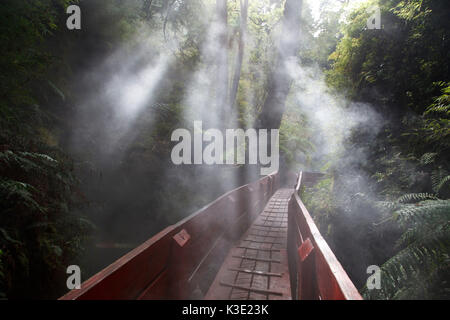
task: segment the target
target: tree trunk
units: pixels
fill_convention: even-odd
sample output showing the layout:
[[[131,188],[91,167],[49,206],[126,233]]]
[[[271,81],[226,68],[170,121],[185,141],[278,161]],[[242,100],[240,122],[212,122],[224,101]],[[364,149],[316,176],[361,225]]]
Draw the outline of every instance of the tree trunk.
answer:
[[[228,93],[229,87],[228,83],[229,79],[228,70],[228,23],[227,0],[216,0],[217,19],[218,35],[218,41],[219,49],[217,53],[217,84],[216,101],[218,109],[222,111],[224,115],[228,113],[227,107],[228,103]]]
[[[245,41],[247,30],[248,6],[248,0],[240,0],[241,19],[240,23],[239,40],[239,44],[238,53],[236,59],[235,69],[232,84],[230,96],[230,105],[233,110],[236,104],[236,100],[241,74],[243,60],[245,45]]]
[[[286,0],[284,11],[280,41],[277,46],[277,60],[269,78],[268,85],[268,95],[254,126],[259,129],[279,129],[285,108],[286,99],[292,83],[292,79],[289,73],[289,67],[285,63],[291,59],[296,59],[300,48],[300,34],[301,18],[302,0]]]
[[[143,10],[146,16],[146,19],[150,19],[152,17],[152,13],[151,8],[153,0],[145,0],[143,6]]]

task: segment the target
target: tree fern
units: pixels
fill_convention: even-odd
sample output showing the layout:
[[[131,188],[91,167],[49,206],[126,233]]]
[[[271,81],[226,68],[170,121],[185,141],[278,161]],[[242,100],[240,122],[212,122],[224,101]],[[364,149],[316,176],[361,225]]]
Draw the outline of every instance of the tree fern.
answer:
[[[38,290],[52,277],[64,277],[64,269],[83,249],[82,245],[92,227],[81,215],[75,213],[80,204],[80,200],[74,197],[74,189],[76,182],[71,173],[70,167],[46,154],[7,150],[0,153],[0,247],[2,251],[0,258],[0,292],[9,297],[14,283],[30,277],[34,279],[27,288],[19,289],[30,292]],[[40,268],[31,268],[38,265]]]
[[[21,202],[24,206],[29,208],[33,211],[37,211],[42,213],[45,212],[45,208],[38,204],[31,193],[36,192],[36,189],[32,186],[28,184],[16,181],[10,180],[0,180],[0,196],[4,201],[8,201]]]
[[[381,277],[382,285],[381,290],[369,290],[365,287],[363,293],[366,298],[377,299],[426,298],[449,298],[450,286],[447,278],[450,273],[449,257],[450,247],[450,200],[440,200],[429,194],[410,194],[399,198],[393,212],[393,219],[405,230],[397,243],[399,252],[383,264]],[[420,201],[415,203],[405,203],[403,202]],[[447,292],[446,296],[441,294]]]

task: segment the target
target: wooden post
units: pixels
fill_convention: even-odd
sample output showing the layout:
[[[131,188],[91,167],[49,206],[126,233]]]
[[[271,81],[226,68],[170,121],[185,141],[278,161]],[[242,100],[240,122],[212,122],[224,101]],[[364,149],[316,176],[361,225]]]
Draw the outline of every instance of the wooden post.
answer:
[[[314,248],[313,244],[309,238],[307,238],[298,249],[298,253],[301,267],[300,272],[301,284],[298,289],[298,295],[301,300],[314,300],[318,299],[317,286],[317,277],[315,267],[315,255]]]
[[[173,236],[173,240],[172,259],[171,258],[173,274],[171,286],[171,299],[188,299],[190,294],[190,288],[188,287],[187,274],[188,274],[187,270],[188,264],[186,260],[186,253],[189,249],[189,241],[191,237],[188,232],[184,228],[179,232]]]

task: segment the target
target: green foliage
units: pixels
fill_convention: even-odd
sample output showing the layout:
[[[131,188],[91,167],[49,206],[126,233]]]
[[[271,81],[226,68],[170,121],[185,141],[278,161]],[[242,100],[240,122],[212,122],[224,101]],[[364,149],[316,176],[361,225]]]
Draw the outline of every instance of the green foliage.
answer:
[[[309,35],[304,35],[304,39],[302,42],[301,56],[303,63],[312,64],[316,63],[324,70],[330,69],[331,65],[330,54],[334,52],[341,36],[339,31],[341,26],[341,18],[343,14],[343,7],[336,8],[335,4],[331,1],[323,1],[321,4],[320,16],[318,21],[313,21],[312,17],[308,16],[309,9],[307,5],[309,3],[304,1],[304,6],[303,29],[310,27],[308,31]]]
[[[229,178],[239,169],[217,168],[213,170],[168,168],[171,147],[167,137],[183,124],[185,94],[192,76],[199,66],[200,49],[205,43],[208,18],[213,16],[214,0],[162,1],[150,6],[151,1],[102,1],[39,0],[29,1],[3,0],[0,5],[0,156],[0,298],[55,298],[63,292],[65,269],[82,253],[92,225],[84,216],[107,225],[103,231],[114,240],[129,240],[136,243],[180,219],[234,186]],[[448,297],[448,219],[450,190],[449,145],[449,29],[447,0],[369,0],[343,20],[341,10],[323,7],[320,21],[315,22],[306,6],[302,18],[302,44],[299,59],[304,66],[317,64],[327,71],[327,84],[351,99],[373,103],[384,118],[391,120],[377,138],[369,143],[368,160],[358,168],[372,179],[374,190],[345,190],[347,163],[336,158],[317,161],[308,120],[290,101],[279,133],[282,156],[290,168],[319,167],[326,160],[326,175],[314,188],[303,191],[303,197],[324,235],[356,283],[362,286],[367,276],[362,265],[383,264],[383,291],[366,293],[368,298]],[[68,150],[69,133],[79,104],[91,89],[95,94],[98,87],[76,83],[73,79],[84,79],[86,70],[97,70],[95,66],[120,48],[122,53],[132,56],[143,42],[159,49],[165,47],[172,52],[171,41],[178,42],[174,62],[161,85],[156,103],[145,108],[134,124],[135,134],[126,145],[120,145],[123,155],[114,170],[94,162],[99,143],[93,140],[77,157],[77,176],[83,183],[77,182],[70,158],[61,150]],[[251,0],[249,8],[248,35],[237,100],[238,126],[245,128],[251,127],[267,95],[267,81],[276,57],[275,45],[283,12],[283,1]],[[235,54],[239,25],[239,1],[228,1],[230,59]],[[82,30],[70,32],[65,29],[65,7],[78,2],[83,10]],[[367,30],[367,6],[380,4],[383,30]],[[356,131],[347,151],[351,153],[365,142]],[[82,193],[94,204],[87,210],[80,204],[87,201]],[[123,225],[133,225],[133,233],[123,229]],[[94,116],[100,109],[92,107]],[[105,223],[110,217],[114,224]]]
[[[309,210],[313,213],[315,221],[324,236],[329,237],[332,233],[333,226],[330,223],[334,218],[337,213],[334,203],[337,201],[333,191],[334,187],[334,178],[332,175],[328,175],[317,183],[314,187],[303,189],[301,194],[302,198]]]
[[[346,17],[347,21],[341,24],[341,36],[334,52],[328,57],[332,67],[327,72],[327,83],[338,92],[343,93],[351,100],[370,102],[385,120],[383,129],[367,148],[358,131],[354,132],[346,147],[348,153],[356,149],[365,148],[369,160],[357,168],[371,177],[369,183],[373,187],[373,196],[352,196],[350,201],[334,205],[329,216],[318,213],[317,219],[339,258],[356,282],[363,284],[362,269],[355,263],[383,264],[382,290],[364,290],[366,298],[381,299],[424,298],[446,298],[449,293],[448,264],[449,244],[449,152],[449,63],[448,54],[450,50],[448,17],[449,1],[371,0],[363,3]],[[380,6],[382,30],[368,30],[366,24],[370,14],[365,10],[374,5]],[[332,198],[321,195],[319,199],[308,200],[314,207],[314,202],[331,201],[343,196],[345,190],[335,182]],[[346,222],[365,230],[365,235],[357,232],[346,239],[338,235],[346,231]],[[353,259],[339,248],[354,248],[353,242],[365,243],[365,252],[352,251]],[[333,165],[339,167],[340,160],[334,160]],[[357,223],[347,217],[362,220]],[[360,218],[370,215],[366,220]]]
[[[48,156],[43,154],[6,150],[0,153],[0,247],[2,251],[1,260],[1,279],[2,287],[0,291],[6,293],[8,297],[53,297],[64,283],[65,268],[82,252],[82,246],[87,234],[92,228],[89,222],[76,214],[72,211],[79,206],[80,200],[74,197],[74,189],[76,182],[69,169],[62,163]],[[24,284],[20,286],[12,285],[19,282]]]
[[[388,202],[388,211],[392,212],[393,222],[397,223],[403,232],[396,245],[398,252],[382,265],[382,290],[364,290],[365,297],[372,299],[444,299],[449,297],[450,288],[449,284],[450,220],[450,203],[448,199],[450,192],[448,169],[448,132],[449,128],[445,118],[438,118],[443,115],[426,111],[424,115],[412,122],[408,123],[407,132],[402,134],[400,138],[393,141],[397,146],[397,150],[412,152],[406,157],[401,155],[401,151],[393,157],[386,156],[378,165],[382,164],[387,171],[375,175],[384,188],[383,192],[388,198],[406,191],[416,190],[420,188],[426,192],[420,193],[409,193],[401,196],[394,202]],[[426,110],[431,110],[443,102],[445,98],[440,97]],[[443,127],[437,126],[436,122],[444,123]]]
[[[281,125],[280,130],[280,150],[284,157],[287,165],[294,170],[298,172],[301,168],[310,167],[311,165],[311,154],[314,152],[315,148],[311,141],[311,134],[309,129],[307,126],[307,119],[303,116],[293,107],[289,106]]]
[[[21,1],[4,0],[0,4],[0,11],[2,18],[0,26],[2,54],[0,56],[0,113],[8,116],[1,119],[2,125],[7,121],[18,117],[26,105],[38,103],[32,95],[33,87],[38,81],[43,81],[48,67],[52,61],[52,57],[45,46],[45,40],[56,32],[60,17],[64,15],[66,6],[76,1],[63,0],[49,1],[51,0]],[[18,110],[12,109],[11,105],[15,105]]]
[[[350,14],[348,23],[343,26],[343,37],[339,43],[336,50],[329,58],[333,63],[333,68],[328,74],[328,81],[332,86],[341,91],[347,92],[349,97],[376,103],[378,108],[383,108],[392,114],[403,111],[406,107],[417,112],[421,113],[430,102],[431,98],[436,95],[437,91],[433,83],[447,80],[449,43],[448,36],[448,1],[442,0],[405,1],[391,0],[372,1],[363,2],[361,7]],[[373,5],[379,5],[381,10],[382,24],[382,30],[367,30],[366,24],[369,14],[365,10]]]
[[[404,232],[396,244],[400,251],[383,264],[381,277],[382,285],[380,290],[364,290],[365,297],[369,299],[448,299],[450,295],[450,284],[448,275],[450,271],[449,257],[450,247],[450,200],[439,200],[435,196],[427,194],[412,194],[400,198],[394,206],[393,215],[394,221],[400,225]],[[411,205],[404,202],[420,201]],[[434,200],[425,200],[430,198]]]
[[[441,82],[440,85],[445,88],[443,88],[442,91],[442,95],[436,98],[434,102],[427,108],[424,114],[426,116],[436,115],[448,118],[450,117],[450,84]]]
[[[79,1],[59,0],[14,1],[5,0],[0,3],[1,22],[0,91],[0,296],[7,298],[57,298],[65,289],[65,271],[68,265],[73,264],[83,250],[85,241],[93,226],[76,211],[81,209],[82,199],[76,187],[77,182],[73,175],[71,162],[59,148],[58,128],[61,112],[55,107],[66,102],[68,97],[66,89],[53,68],[63,65],[59,50],[51,52],[50,40],[61,35],[60,26],[65,26],[66,6]]]

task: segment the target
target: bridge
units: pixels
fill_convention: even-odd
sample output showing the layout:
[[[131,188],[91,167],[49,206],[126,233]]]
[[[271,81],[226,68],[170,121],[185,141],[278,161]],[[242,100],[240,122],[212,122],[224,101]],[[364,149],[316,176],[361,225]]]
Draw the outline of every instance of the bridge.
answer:
[[[320,300],[362,300],[361,296],[322,236],[298,194],[302,186],[314,184],[322,176],[316,173],[300,172],[288,187],[280,188],[280,175],[276,172],[257,181],[230,191],[205,207],[174,225],[168,227],[83,283],[81,289],[69,291],[61,300],[112,300],[183,299],[196,300],[205,299],[228,300]]]

